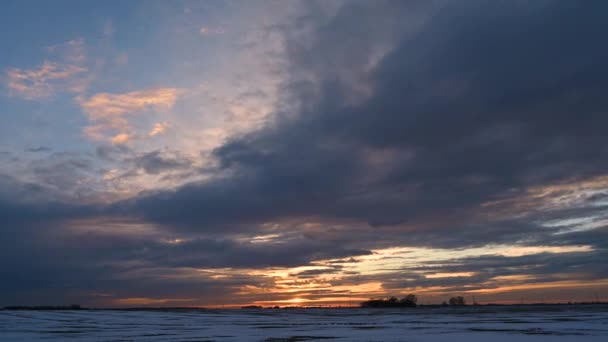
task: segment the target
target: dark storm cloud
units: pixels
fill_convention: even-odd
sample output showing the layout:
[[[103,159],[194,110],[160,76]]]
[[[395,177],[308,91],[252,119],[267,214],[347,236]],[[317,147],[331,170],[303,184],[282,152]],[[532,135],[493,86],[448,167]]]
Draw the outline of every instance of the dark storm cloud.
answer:
[[[125,154],[132,153],[129,147],[123,144],[118,145],[100,145],[96,147],[95,153],[97,157],[103,160],[110,161],[114,161],[118,159]]]
[[[179,156],[179,154],[171,153],[164,153],[159,150],[149,152],[132,158],[127,160],[133,163],[135,167],[140,168],[149,174],[159,174],[167,171],[182,170],[186,170],[192,167],[192,161],[184,157]]]
[[[47,220],[40,224],[25,224],[20,221],[19,230],[12,230],[3,225],[0,234],[0,277],[5,280],[0,285],[0,304],[59,304],[73,301],[106,305],[111,299],[132,297],[193,298],[192,305],[200,305],[199,301],[228,303],[249,300],[233,296],[242,285],[273,287],[270,278],[230,273],[218,280],[199,269],[236,269],[297,266],[319,259],[369,254],[368,251],[336,246],[328,243],[303,240],[275,243],[250,243],[227,240],[200,239],[174,243],[160,235],[106,233],[103,229],[86,230],[104,225],[99,222],[72,222],[66,230],[65,223]],[[97,298],[94,293],[106,293],[112,296]],[[128,231],[131,227],[127,224],[119,231]]]
[[[0,222],[0,233],[11,232],[18,232],[34,225],[41,223],[57,221],[61,221],[72,218],[86,217],[94,214],[100,209],[95,206],[80,206],[75,204],[53,201],[54,192],[47,187],[36,183],[24,183],[12,177],[0,174]]]
[[[106,238],[97,236],[95,242],[84,238],[68,238],[64,242],[52,241],[52,233],[45,236],[50,242],[43,239],[31,241],[18,240],[9,244],[2,241],[3,249],[0,253],[0,275],[4,281],[0,285],[0,303],[7,305],[22,304],[29,305],[79,303],[90,305],[120,305],[112,300],[123,298],[192,298],[190,305],[200,305],[200,299],[208,301],[216,300],[221,303],[229,303],[241,285],[262,286],[269,280],[261,277],[243,275],[238,277],[234,275],[220,279],[213,279],[207,274],[172,264],[168,266],[159,261],[153,264],[137,257],[137,252],[154,245],[141,240],[133,241],[127,238]],[[187,305],[183,303],[174,305]]]
[[[175,297],[176,292],[182,297],[193,298],[192,305],[201,305],[197,300],[214,298],[223,303],[241,300],[231,295],[244,285],[270,287],[269,279],[263,277],[231,274],[218,280],[194,270],[224,268],[234,269],[295,266],[307,264],[313,260],[370,254],[368,250],[336,245],[330,241],[319,241],[298,237],[284,241],[257,243],[225,239],[196,239],[173,242],[169,233],[147,229],[142,232],[131,231],[141,224],[133,220],[106,219],[104,208],[86,205],[80,206],[47,201],[50,196],[44,188],[20,183],[13,178],[1,181],[0,214],[0,276],[3,280],[0,285],[0,301],[1,305],[20,304],[58,304],[74,302],[107,305],[113,299],[132,297]],[[97,297],[96,293],[112,295]],[[27,202],[16,199],[31,198]]]
[[[481,203],[521,195],[527,187],[600,175],[607,169],[608,140],[603,132],[608,121],[602,112],[608,103],[603,93],[608,83],[607,47],[601,43],[606,28],[604,2],[545,2],[541,3],[509,2],[491,3],[471,1],[426,7],[416,2],[348,3],[333,19],[316,26],[307,45],[288,40],[292,58],[290,69],[293,80],[285,96],[298,101],[293,112],[280,113],[278,124],[228,142],[214,153],[226,176],[204,183],[187,185],[173,192],[144,196],[122,206],[141,214],[147,219],[175,227],[201,231],[293,217],[314,217],[362,221],[374,226],[424,223],[438,216],[453,218],[452,226],[482,226],[482,222],[471,222]],[[390,37],[391,48],[372,68],[373,37]],[[399,24],[403,13],[416,13],[424,19],[414,25]],[[370,89],[368,94],[349,99],[360,80]],[[483,228],[470,232],[465,244],[477,233],[488,239]],[[311,74],[315,80],[308,83],[298,76]],[[359,76],[352,81],[343,70]]]
[[[354,255],[366,255],[371,253],[370,251],[338,246],[333,243],[313,241],[302,239],[294,241],[275,243],[245,243],[228,240],[205,240],[199,239],[174,245],[163,245],[149,246],[150,253],[139,256],[143,258],[147,258],[155,264],[160,264],[185,267],[216,268],[228,267],[237,268],[287,267],[303,265],[307,264],[314,260],[338,258]]]
[[[56,153],[51,155],[47,158],[35,160],[30,162],[29,169],[40,183],[61,189],[63,191],[68,192],[78,186],[84,176],[95,169],[91,160],[67,153]]]

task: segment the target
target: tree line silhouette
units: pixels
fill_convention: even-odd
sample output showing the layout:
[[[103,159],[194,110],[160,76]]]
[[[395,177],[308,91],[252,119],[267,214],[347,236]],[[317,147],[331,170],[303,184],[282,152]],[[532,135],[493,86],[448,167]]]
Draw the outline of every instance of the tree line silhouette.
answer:
[[[362,302],[360,306],[370,308],[393,307],[416,307],[418,299],[416,295],[410,294],[400,299],[396,297],[392,297],[385,299],[371,299],[367,301]]]
[[[418,299],[416,295],[412,294],[408,294],[408,295],[400,299],[393,296],[388,298],[372,299],[365,301],[361,303],[361,307],[368,308],[385,308],[408,307],[416,307]],[[445,300],[442,304],[442,306],[465,306],[466,302],[465,298],[461,296],[456,296],[451,298],[446,302]]]

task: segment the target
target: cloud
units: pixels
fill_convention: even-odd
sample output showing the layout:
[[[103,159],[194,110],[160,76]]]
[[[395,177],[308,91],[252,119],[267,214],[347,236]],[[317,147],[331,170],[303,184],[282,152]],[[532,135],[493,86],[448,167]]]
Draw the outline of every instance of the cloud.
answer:
[[[184,170],[189,170],[192,166],[192,161],[176,153],[170,153],[159,151],[158,150],[139,155],[139,156],[129,159],[128,161],[133,163],[137,168],[143,169],[147,174],[159,174],[167,171]]]
[[[96,147],[96,151],[95,155],[102,160],[107,161],[117,161],[121,155],[130,153],[131,151],[128,146],[122,145],[115,146],[113,145],[103,145],[103,144]]]
[[[82,107],[92,120],[103,119],[108,117],[119,116],[148,108],[163,109],[170,109],[175,103],[178,94],[178,90],[174,88],[157,88],[120,94],[102,93],[98,93],[80,103]]]
[[[224,30],[220,28],[216,28],[204,26],[199,29],[199,33],[202,37],[203,36],[220,35],[225,33],[225,30]]]
[[[47,51],[51,54],[56,56],[60,59],[69,63],[80,65],[86,62],[87,58],[87,51],[85,42],[84,38],[78,38],[76,39],[68,40],[64,42],[47,47]]]
[[[6,70],[5,82],[10,96],[17,96],[29,100],[44,100],[52,97],[58,93],[64,92],[78,94],[84,92],[90,81],[89,69],[86,65],[87,58],[85,41],[82,37],[46,47],[47,58],[39,68],[26,69],[18,68],[10,68]]]
[[[173,107],[179,94],[179,90],[174,88],[156,88],[119,94],[105,93],[98,93],[88,98],[78,101],[80,105],[92,124],[84,128],[85,135],[91,139],[100,141],[109,140],[116,144],[125,143],[134,137],[133,128],[130,123],[129,116],[140,114],[146,110],[161,111],[168,111]],[[167,127],[160,123],[152,129],[158,134]]]
[[[138,251],[146,242],[140,238],[133,237],[101,235],[89,232],[81,235],[72,231],[68,234],[55,222],[47,221],[42,232],[40,227],[10,232],[1,227],[0,234],[4,241],[10,236],[18,241],[12,245],[2,242],[0,275],[5,279],[11,279],[0,284],[0,304],[7,305],[18,303],[33,305],[68,302],[86,303],[87,305],[104,306],[120,304],[116,299],[147,296],[169,298],[173,290],[180,288],[181,296],[198,299],[192,305],[200,305],[201,293],[212,293],[221,300],[227,302],[240,286],[247,285],[261,286],[262,282],[260,277],[242,275],[219,279],[214,279],[208,274],[187,267],[161,267],[162,262],[137,258]],[[35,263],[28,262],[27,255],[34,256],[39,260]],[[70,291],[65,291],[66,284],[70,284]],[[61,239],[49,239],[53,235]],[[141,265],[134,268],[128,264]],[[143,279],[146,285],[141,287]]]
[[[52,96],[58,91],[76,91],[80,89],[80,83],[72,79],[88,70],[78,65],[61,64],[53,62],[45,61],[39,69],[26,69],[12,68],[7,70],[6,75],[6,85],[11,95],[20,97],[30,100],[38,100],[48,98]]]
[[[19,176],[45,188],[48,195],[53,195],[48,200],[57,201],[68,201],[78,198],[81,203],[93,201],[97,198],[97,190],[100,183],[95,179],[99,174],[92,159],[77,154],[56,152],[46,155],[28,162],[26,168]]]
[[[592,5],[575,6],[575,10],[562,3],[525,6],[504,4],[499,7],[452,4],[441,7],[383,2],[373,8],[361,3],[347,4],[329,21],[314,28],[309,44],[289,40],[291,81],[285,88],[285,98],[295,99],[276,124],[233,138],[213,152],[221,175],[207,182],[186,185],[169,193],[143,195],[125,204],[151,221],[178,229],[198,231],[244,227],[309,218],[319,222],[341,222],[348,227],[385,229],[385,234],[404,232],[422,237],[417,243],[469,246],[495,240],[523,239],[534,235],[534,224],[525,225],[513,218],[524,213],[513,204],[531,189],[582,181],[605,173],[606,140],[600,129],[608,122],[596,114],[605,104],[597,74],[608,72],[606,65],[591,61],[588,56],[604,55],[607,49],[594,43],[602,37],[596,26],[603,22]],[[357,102],[352,102],[353,80],[342,74],[344,69],[360,74],[369,92]],[[585,39],[572,35],[560,36],[559,42],[552,40],[565,21],[578,26]],[[411,10],[427,19],[415,27],[400,24],[400,14]],[[379,60],[374,54],[374,36],[383,36],[390,46]],[[348,40],[353,30],[371,30],[368,39]],[[352,50],[369,52],[344,59],[342,41]],[[379,11],[387,24],[375,27]],[[378,236],[378,243],[392,240],[387,236]],[[487,206],[505,198],[501,206]],[[407,237],[393,243],[409,243]],[[507,217],[493,217],[501,211]],[[469,39],[476,34],[475,45]]]
[[[112,144],[117,145],[129,143],[130,137],[129,135],[124,133],[120,133],[111,138],[111,140]]]
[[[148,136],[153,137],[155,136],[164,134],[168,128],[169,127],[169,123],[165,122],[159,122],[154,124],[153,128],[149,131]]]
[[[38,146],[40,147],[29,148],[24,151],[28,152],[37,153],[50,152],[51,150],[51,148],[44,146]]]

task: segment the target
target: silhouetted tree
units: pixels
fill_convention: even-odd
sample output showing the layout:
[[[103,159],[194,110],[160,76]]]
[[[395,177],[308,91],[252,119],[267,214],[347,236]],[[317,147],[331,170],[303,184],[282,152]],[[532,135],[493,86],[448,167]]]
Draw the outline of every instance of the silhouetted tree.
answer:
[[[395,307],[417,307],[417,296],[411,294],[399,299],[396,297],[391,297],[387,299],[371,299],[367,301],[361,303],[362,307],[374,308]]]
[[[418,298],[417,297],[417,296],[413,294],[409,294],[401,299],[400,302],[401,306],[408,307],[416,307]]]
[[[457,296],[449,299],[449,305],[454,306],[462,306],[466,304],[465,298],[461,296]]]

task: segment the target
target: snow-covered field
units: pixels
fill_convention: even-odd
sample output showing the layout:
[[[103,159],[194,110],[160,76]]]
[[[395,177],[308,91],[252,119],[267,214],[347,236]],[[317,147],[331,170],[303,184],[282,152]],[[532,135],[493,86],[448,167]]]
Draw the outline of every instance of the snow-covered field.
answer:
[[[510,341],[608,341],[608,306],[547,306],[543,307],[490,307],[391,309],[309,309],[221,310],[177,312],[147,311],[0,311],[0,341],[64,340],[103,341],[315,341],[323,340],[350,341]]]

